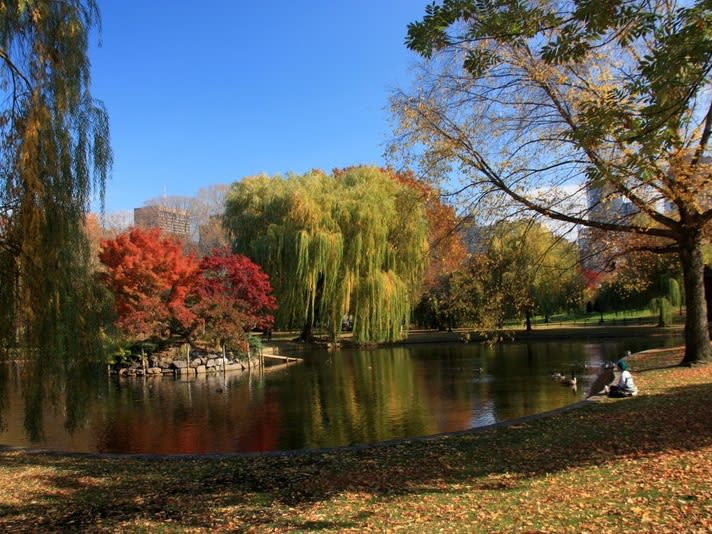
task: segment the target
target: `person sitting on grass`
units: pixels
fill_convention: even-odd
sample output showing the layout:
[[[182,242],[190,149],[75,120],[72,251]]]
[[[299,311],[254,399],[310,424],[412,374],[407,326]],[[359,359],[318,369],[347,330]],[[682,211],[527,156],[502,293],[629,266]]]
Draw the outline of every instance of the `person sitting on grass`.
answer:
[[[607,391],[608,396],[618,398],[633,396],[637,395],[638,390],[635,384],[631,373],[627,364],[624,360],[619,360],[616,365],[620,370],[620,377],[618,383],[609,387]]]

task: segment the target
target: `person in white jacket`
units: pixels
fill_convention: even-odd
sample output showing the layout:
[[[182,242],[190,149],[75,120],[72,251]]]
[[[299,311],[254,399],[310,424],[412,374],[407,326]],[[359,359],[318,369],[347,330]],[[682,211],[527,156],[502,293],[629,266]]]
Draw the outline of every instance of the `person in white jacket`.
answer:
[[[634,382],[632,375],[627,364],[624,360],[619,360],[616,364],[620,371],[620,376],[617,384],[610,386],[608,393],[608,397],[628,397],[637,395],[638,391],[637,387]]]

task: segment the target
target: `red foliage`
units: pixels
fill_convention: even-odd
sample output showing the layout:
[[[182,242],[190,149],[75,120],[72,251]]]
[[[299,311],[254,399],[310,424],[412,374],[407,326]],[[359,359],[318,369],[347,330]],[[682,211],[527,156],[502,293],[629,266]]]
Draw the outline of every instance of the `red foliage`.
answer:
[[[271,329],[274,319],[271,313],[277,308],[268,276],[255,264],[244,256],[232,255],[226,250],[218,250],[198,263],[192,255],[184,256],[180,241],[161,236],[159,229],[145,230],[137,228],[111,239],[103,241],[99,260],[108,268],[103,275],[106,285],[114,294],[118,318],[117,327],[132,340],[162,339],[177,331],[181,333],[192,332],[221,343],[231,339],[233,346],[244,345],[246,332],[254,328]]]
[[[231,254],[227,249],[214,250],[213,255],[203,258],[200,264],[201,276],[197,279],[196,294],[203,310],[209,302],[214,312],[235,314],[229,309],[234,309],[244,320],[243,324],[246,330],[254,328],[268,329],[272,327],[275,318],[271,314],[277,307],[275,298],[271,295],[272,289],[268,275],[262,271],[260,267],[244,256]]]
[[[582,272],[586,289],[593,291],[593,290],[597,290],[606,278],[606,273],[604,273],[590,269],[583,269]]]
[[[197,263],[194,257],[183,255],[181,242],[168,237],[162,237],[159,229],[147,230],[136,228],[102,242],[99,258],[107,268],[103,278],[107,286],[114,294],[118,318],[117,327],[134,340],[144,340],[152,338],[164,338],[170,335],[172,327],[188,328],[195,322],[195,314],[186,304],[186,299],[197,275]]]

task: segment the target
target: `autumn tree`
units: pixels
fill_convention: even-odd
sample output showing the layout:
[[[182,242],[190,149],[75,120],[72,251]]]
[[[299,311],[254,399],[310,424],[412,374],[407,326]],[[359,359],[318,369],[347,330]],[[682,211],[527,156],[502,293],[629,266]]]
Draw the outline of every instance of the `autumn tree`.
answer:
[[[452,327],[456,321],[450,310],[454,297],[450,292],[450,281],[452,274],[461,268],[466,257],[466,250],[461,237],[461,220],[457,217],[454,207],[443,202],[442,196],[436,188],[418,179],[412,171],[396,172],[389,168],[385,171],[398,182],[412,189],[416,194],[413,200],[424,206],[427,225],[428,257],[419,301],[416,307],[416,315],[428,316],[435,322],[435,326],[441,327],[445,326]]]
[[[248,333],[255,328],[266,330],[271,329],[274,321],[273,313],[277,308],[269,278],[260,267],[244,256],[231,254],[228,249],[220,249],[202,259],[199,265],[199,275],[196,279],[193,294],[192,310],[197,317],[196,335],[218,343],[223,346],[245,340]]]
[[[615,270],[608,274],[598,290],[596,296],[597,308],[602,311],[616,311],[633,308],[644,308],[650,306],[657,313],[661,312],[663,308],[682,307],[682,298],[679,281],[681,277],[679,261],[672,255],[662,255],[644,251],[639,251],[628,254],[623,258],[619,258],[616,264]],[[669,320],[661,321],[661,323],[669,324]],[[664,298],[665,302],[661,304]]]
[[[520,316],[525,318],[527,330],[531,329],[532,314],[541,313],[547,322],[552,314],[573,307],[580,306],[583,289],[583,282],[578,265],[578,248],[531,218],[513,221],[503,221],[494,228],[487,252],[486,286],[489,294],[495,292],[501,295],[502,305],[498,313],[502,319],[506,317]]]
[[[427,6],[423,19],[408,26],[407,46],[425,58],[414,90],[392,96],[398,134],[393,149],[424,175],[447,178],[475,204],[497,210],[500,215],[523,209],[572,225],[659,238],[665,242],[657,251],[675,251],[680,259],[687,305],[684,363],[692,363],[712,359],[704,295],[702,249],[712,215],[712,175],[709,142],[712,131],[712,97],[710,72],[712,61],[712,10],[707,0],[686,3],[606,0],[571,2],[488,0],[448,0]]]
[[[398,340],[407,332],[411,307],[420,287],[427,249],[424,212],[413,190],[399,184],[383,171],[373,167],[355,167],[329,175],[315,170],[302,176],[246,178],[234,184],[227,200],[225,222],[234,240],[234,250],[247,256],[262,266],[270,276],[279,305],[276,324],[282,328],[297,324],[302,330],[302,338],[309,339],[314,324],[318,322],[326,328],[331,338],[338,337],[343,317],[354,316],[354,338],[359,342]]]
[[[184,256],[181,242],[169,237],[163,237],[159,229],[147,230],[136,228],[103,242],[99,258],[106,268],[101,277],[114,296],[118,329],[132,341],[160,341],[168,339],[172,335],[184,336],[191,329],[196,317],[186,300],[193,286],[198,267],[196,260],[191,256]]]
[[[486,255],[482,253],[468,255],[461,269],[455,272],[449,279],[450,291],[454,298],[451,302],[451,313],[461,325],[477,327],[484,332],[496,330],[495,325],[500,322],[498,314],[501,309],[501,303],[502,295],[492,291],[489,285],[489,276],[491,272],[490,262]]]
[[[412,171],[397,172],[392,169],[384,169],[396,181],[412,189],[416,194],[412,199],[423,206],[427,223],[428,257],[428,264],[424,277],[424,292],[434,285],[438,285],[438,278],[452,273],[459,269],[466,257],[466,250],[461,237],[461,221],[458,217],[453,206],[443,202],[443,198],[439,191],[431,185],[418,179]]]
[[[3,310],[0,322],[0,345],[16,344],[35,349],[29,353],[41,355],[42,364],[37,371],[47,370],[57,364],[68,365],[81,358],[95,358],[100,352],[96,289],[89,268],[89,249],[82,226],[92,191],[103,197],[104,185],[111,163],[107,113],[90,94],[90,67],[87,51],[90,32],[99,22],[98,8],[93,0],[33,1],[11,1],[0,3],[0,82],[2,97],[0,104],[0,305]]]

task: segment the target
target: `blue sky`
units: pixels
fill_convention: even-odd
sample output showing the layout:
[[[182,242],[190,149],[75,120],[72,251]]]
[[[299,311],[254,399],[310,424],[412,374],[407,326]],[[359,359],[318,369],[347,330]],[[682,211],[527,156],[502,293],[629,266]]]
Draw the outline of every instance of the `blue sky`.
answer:
[[[418,58],[403,45],[407,24],[422,16],[428,0],[389,0],[275,1],[214,0],[201,3],[181,0],[99,0],[103,24],[100,47],[95,37],[91,48],[93,97],[103,101],[109,113],[115,162],[106,197],[106,212],[129,210],[163,194],[193,196],[200,187],[231,182],[253,174],[303,173],[313,168],[330,169],[357,164],[382,164],[384,144],[390,135],[387,105],[390,90],[409,83],[411,68]]]

